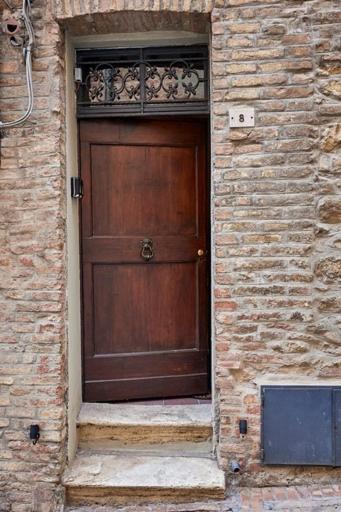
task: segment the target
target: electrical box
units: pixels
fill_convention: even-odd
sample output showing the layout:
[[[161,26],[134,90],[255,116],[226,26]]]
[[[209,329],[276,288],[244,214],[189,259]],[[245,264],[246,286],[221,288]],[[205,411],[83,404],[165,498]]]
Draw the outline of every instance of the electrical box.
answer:
[[[255,109],[252,107],[231,107],[229,110],[229,122],[230,128],[251,127],[255,126]]]
[[[261,388],[262,402],[262,456],[264,464],[275,465],[312,465],[341,466],[341,388],[322,386],[265,386]]]

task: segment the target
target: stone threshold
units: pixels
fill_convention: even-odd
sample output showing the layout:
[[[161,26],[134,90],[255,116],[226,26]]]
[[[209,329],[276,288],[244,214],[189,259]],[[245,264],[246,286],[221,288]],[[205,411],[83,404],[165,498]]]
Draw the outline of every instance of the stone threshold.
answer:
[[[193,426],[212,427],[212,404],[162,405],[141,405],[137,403],[119,403],[115,404],[103,403],[82,403],[78,419],[78,425],[91,424],[101,426],[119,425],[152,426]]]

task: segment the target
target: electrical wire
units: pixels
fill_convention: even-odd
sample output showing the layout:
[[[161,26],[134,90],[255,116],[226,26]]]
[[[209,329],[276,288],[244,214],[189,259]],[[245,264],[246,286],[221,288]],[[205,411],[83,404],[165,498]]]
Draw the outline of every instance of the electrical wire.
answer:
[[[3,1],[6,5],[11,11],[14,11],[14,7],[10,5],[8,1],[7,0],[3,0]]]
[[[26,121],[31,114],[33,109],[33,95],[32,72],[32,51],[34,43],[34,34],[32,25],[30,17],[31,12],[30,7],[30,0],[23,0],[22,14],[28,38],[23,48],[26,72],[26,79],[28,94],[28,103],[27,108],[24,114],[19,118],[13,121],[5,122],[0,122],[0,129],[15,127],[21,124]]]

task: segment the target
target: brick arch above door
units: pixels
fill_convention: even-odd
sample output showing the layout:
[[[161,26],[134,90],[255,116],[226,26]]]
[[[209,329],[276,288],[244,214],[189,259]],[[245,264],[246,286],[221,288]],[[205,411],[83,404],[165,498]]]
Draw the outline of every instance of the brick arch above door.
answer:
[[[200,2],[193,0],[187,2],[166,0],[162,2],[156,1],[146,10],[144,4],[136,5],[135,0],[115,1],[109,8],[106,0],[88,0],[79,5],[79,2],[71,7],[68,1],[62,2],[56,7],[55,14],[56,19],[61,25],[66,26],[70,33],[75,36],[130,32],[161,31],[181,31],[208,34],[210,15],[213,8],[213,0],[204,0]]]

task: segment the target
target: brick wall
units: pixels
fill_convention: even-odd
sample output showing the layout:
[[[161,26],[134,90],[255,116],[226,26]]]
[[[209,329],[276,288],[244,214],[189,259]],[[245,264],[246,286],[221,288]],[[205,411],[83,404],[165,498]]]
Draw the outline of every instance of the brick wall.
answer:
[[[260,406],[258,383],[265,381],[295,383],[306,381],[327,383],[341,378],[340,355],[340,299],[341,259],[338,253],[341,241],[340,154],[341,126],[338,122],[341,109],[340,75],[341,71],[340,50],[341,15],[339,2],[319,1],[272,1],[222,0],[214,9],[212,17],[213,126],[214,166],[213,170],[215,250],[215,307],[218,391],[220,398],[220,434],[219,455],[224,466],[230,458],[241,459],[247,471],[241,478],[242,483],[274,484],[315,479],[339,478],[339,471],[295,468],[262,468],[259,464]],[[228,107],[241,102],[256,107],[256,127],[251,129],[228,129]],[[245,439],[240,438],[237,429],[240,416],[249,419],[250,431]]]
[[[340,361],[341,201],[340,115],[341,111],[340,8],[338,0],[216,0],[216,4],[198,0],[141,2],[132,0],[71,2],[34,0],[34,23],[37,39],[34,62],[35,109],[31,119],[21,128],[4,132],[1,142],[0,208],[0,511],[52,511],[62,494],[58,482],[65,460],[67,378],[65,368],[67,314],[65,257],[64,98],[63,26],[67,25],[77,34],[111,29],[97,21],[120,11],[163,11],[170,25],[176,12],[212,13],[212,120],[214,219],[213,232],[215,251],[214,292],[217,402],[220,463],[227,468],[229,459],[240,459],[245,470],[234,483],[275,485],[289,482],[332,481],[340,476],[339,470],[290,468],[267,470],[259,465],[259,438],[260,418],[259,383],[265,380],[297,382],[304,377],[327,384],[341,377]],[[20,55],[2,35],[0,54],[0,119],[14,118],[25,106],[24,70]],[[256,107],[256,128],[228,130],[228,107],[241,103]],[[27,426],[37,422],[44,428],[41,442],[34,448],[27,440]],[[236,429],[240,417],[249,419],[249,434],[241,440]],[[181,26],[192,26],[188,14]],[[155,17],[155,25],[163,16]]]
[[[0,438],[0,510],[18,512],[40,511],[45,512],[52,510],[59,497],[58,481],[65,454],[65,392],[66,388],[65,363],[65,237],[63,121],[64,115],[61,105],[63,77],[59,52],[60,32],[45,2],[37,0],[34,4],[34,23],[37,39],[34,62],[34,81],[35,103],[33,116],[22,128],[7,130],[2,133],[0,179]],[[12,48],[5,37],[1,35],[0,58],[0,102],[1,120],[17,118],[26,105],[26,92],[24,69],[20,50]],[[28,441],[27,430],[31,423],[39,423],[42,430],[41,441],[35,447]]]

